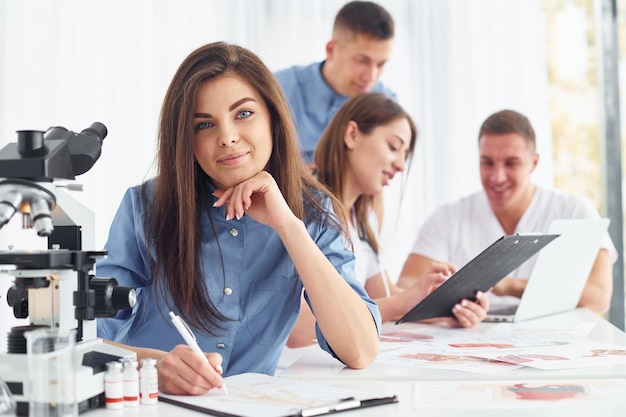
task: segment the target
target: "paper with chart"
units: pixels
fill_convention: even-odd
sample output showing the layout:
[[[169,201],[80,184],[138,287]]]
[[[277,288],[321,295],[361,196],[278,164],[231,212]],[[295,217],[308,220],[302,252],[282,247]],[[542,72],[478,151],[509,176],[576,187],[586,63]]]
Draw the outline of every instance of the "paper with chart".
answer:
[[[566,369],[626,364],[626,347],[595,342],[582,341],[579,343],[556,347],[536,347],[496,352],[497,351],[481,352],[479,355],[483,358],[547,370]]]
[[[385,324],[381,333],[380,340],[380,351],[391,350],[399,348],[404,346],[408,343],[414,342],[428,345],[433,344],[437,344],[442,340],[446,340],[458,334],[460,336],[472,332],[472,329],[452,329],[446,325],[407,323],[390,326]]]
[[[575,321],[569,322],[562,319],[552,321],[546,318],[540,321],[529,321],[521,323],[502,323],[494,325],[486,331],[481,331],[476,328],[451,328],[446,325],[411,323],[405,323],[398,325],[384,324],[380,339],[381,350],[392,349],[400,347],[405,343],[416,342],[435,345],[452,340],[479,338],[484,336],[491,337],[515,337],[518,344],[525,336],[531,344],[540,339],[552,336],[559,339],[566,339],[572,336],[583,338],[587,336],[594,326],[594,322],[586,321]]]
[[[524,366],[495,360],[482,358],[471,354],[460,353],[438,346],[419,344],[413,343],[396,350],[381,352],[374,363],[387,366],[414,367],[418,368],[463,371],[481,374],[496,374],[508,372]]]
[[[375,362],[388,366],[408,366],[422,368],[454,370],[483,374],[496,374],[510,371],[525,366],[543,369],[563,369],[626,363],[626,347],[599,343],[585,338],[593,327],[593,323],[583,322],[574,325],[562,324],[536,323],[530,322],[525,324],[513,325],[507,323],[495,326],[485,332],[467,331],[435,329],[431,332],[420,326],[408,327],[394,331],[384,330],[383,335],[386,348],[382,348]]]
[[[340,388],[317,383],[312,383],[281,378],[262,374],[248,373],[224,378],[229,393],[225,394],[220,390],[216,389],[209,391],[206,395],[190,396],[170,395],[159,393],[160,398],[174,400],[185,405],[203,409],[207,412],[211,411],[246,417],[268,417],[289,416],[297,414],[302,410],[329,405],[335,405],[348,398],[354,398],[358,400],[365,400],[380,397],[375,393],[364,391]]]
[[[607,379],[581,380],[574,379],[560,380],[459,381],[416,381],[414,407],[418,409],[427,410],[456,409],[460,412],[473,409],[483,409],[487,406],[490,410],[503,409],[554,409],[556,415],[561,415],[565,408],[572,407],[578,410],[582,407],[589,407],[590,415],[597,414],[598,409],[605,407],[609,408],[618,404],[623,404],[623,394],[626,390],[626,379]]]

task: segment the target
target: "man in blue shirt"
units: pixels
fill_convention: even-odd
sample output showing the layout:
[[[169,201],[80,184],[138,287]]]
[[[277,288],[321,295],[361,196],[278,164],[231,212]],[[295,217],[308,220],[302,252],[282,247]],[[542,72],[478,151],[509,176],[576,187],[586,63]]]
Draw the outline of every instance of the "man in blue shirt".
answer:
[[[336,16],[333,28],[332,39],[326,44],[326,60],[305,66],[295,66],[278,71],[275,74],[287,98],[297,130],[304,158],[307,163],[311,165],[315,148],[322,133],[338,109],[350,97],[363,92],[372,91],[381,92],[396,100],[396,94],[381,83],[379,79],[392,49],[394,33],[394,21],[389,12],[376,3],[364,1],[352,1],[343,6]]]

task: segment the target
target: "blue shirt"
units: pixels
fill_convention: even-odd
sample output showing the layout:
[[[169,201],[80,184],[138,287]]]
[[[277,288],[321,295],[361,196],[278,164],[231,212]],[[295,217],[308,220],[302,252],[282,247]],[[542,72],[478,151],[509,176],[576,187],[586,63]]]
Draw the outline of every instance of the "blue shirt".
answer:
[[[223,355],[224,376],[248,372],[273,374],[289,334],[298,316],[302,286],[292,261],[278,236],[271,228],[245,216],[240,220],[225,221],[225,212],[223,208],[211,208],[203,220],[202,265],[210,298],[218,310],[233,321],[223,323],[225,329],[216,336],[211,336],[192,328],[200,347],[204,352],[217,352]],[[184,341],[169,319],[167,305],[173,305],[170,298],[160,294],[157,305],[147,255],[147,244],[144,233],[141,194],[141,189],[139,185],[127,191],[113,220],[106,248],[108,256],[96,264],[97,276],[115,277],[120,285],[136,288],[138,301],[132,310],[120,311],[115,318],[98,319],[98,335],[106,339],[133,346],[154,348],[169,351]],[[317,245],[368,306],[380,332],[381,318],[377,306],[367,295],[363,288],[354,278],[354,255],[345,245],[344,239],[339,232],[325,225],[312,222],[305,226]],[[323,349],[334,355],[320,331],[316,326],[318,342]],[[217,239],[224,262],[224,274],[219,260]],[[212,217],[217,237],[212,233],[208,215]],[[152,179],[148,184],[153,189],[155,183]]]
[[[349,97],[337,93],[327,84],[322,75],[321,69],[324,62],[318,62],[304,66],[295,66],[278,71],[274,74],[280,84],[289,104],[300,142],[303,155],[306,162],[312,162],[315,148],[322,134],[339,108],[347,101]],[[379,81],[371,90],[385,94],[394,100],[397,100],[396,94]]]

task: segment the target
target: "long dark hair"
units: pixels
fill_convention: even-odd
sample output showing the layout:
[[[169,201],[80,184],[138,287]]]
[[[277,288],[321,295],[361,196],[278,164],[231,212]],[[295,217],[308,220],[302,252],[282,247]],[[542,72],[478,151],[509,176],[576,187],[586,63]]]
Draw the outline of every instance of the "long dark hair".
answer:
[[[266,167],[275,180],[289,206],[297,217],[304,220],[314,213],[313,219],[320,221],[330,220],[331,224],[345,231],[344,225],[329,215],[320,199],[320,193],[327,195],[333,202],[334,197],[312,175],[304,164],[288,106],[281,89],[271,72],[255,54],[245,48],[217,41],[201,47],[192,52],[180,65],[166,93],[161,112],[158,139],[156,190],[152,200],[144,191],[145,225],[147,241],[152,243],[156,258],[151,266],[155,293],[169,294],[174,305],[191,325],[212,335],[229,319],[219,312],[211,301],[203,274],[201,255],[201,231],[202,219],[212,207],[208,204],[207,175],[196,162],[192,146],[194,128],[192,123],[197,92],[202,83],[225,74],[234,74],[247,83],[261,95],[270,113],[272,138],[272,153]],[[222,256],[216,256],[214,266],[224,271]],[[336,214],[344,221],[340,213]]]
[[[335,115],[324,132],[316,148],[314,156],[314,161],[317,166],[319,178],[339,199],[343,199],[343,178],[347,162],[347,150],[344,143],[344,133],[349,122],[354,120],[362,134],[369,134],[377,127],[386,125],[398,119],[406,118],[410,125],[411,135],[407,160],[412,156],[417,138],[417,129],[412,119],[400,105],[387,96],[381,93],[368,92],[354,96],[344,103]],[[367,219],[372,207],[374,197],[369,195],[360,195],[354,205],[357,225],[362,228],[373,249],[378,253],[378,243],[374,233]]]

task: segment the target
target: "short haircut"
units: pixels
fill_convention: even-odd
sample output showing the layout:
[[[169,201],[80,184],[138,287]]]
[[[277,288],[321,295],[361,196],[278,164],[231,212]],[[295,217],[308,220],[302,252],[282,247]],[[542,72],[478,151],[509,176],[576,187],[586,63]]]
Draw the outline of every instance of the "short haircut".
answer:
[[[373,2],[365,1],[351,1],[343,6],[336,15],[333,31],[344,29],[357,34],[367,35],[372,38],[380,40],[386,40],[393,39],[394,35],[394,20],[388,11],[381,6]]]
[[[497,112],[488,117],[482,124],[480,128],[478,137],[479,141],[482,136],[486,134],[504,135],[505,134],[515,133],[521,135],[524,139],[530,150],[534,152],[536,149],[536,141],[535,132],[528,118],[522,114],[513,110],[506,109]]]

